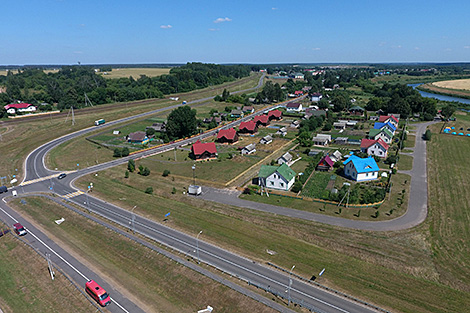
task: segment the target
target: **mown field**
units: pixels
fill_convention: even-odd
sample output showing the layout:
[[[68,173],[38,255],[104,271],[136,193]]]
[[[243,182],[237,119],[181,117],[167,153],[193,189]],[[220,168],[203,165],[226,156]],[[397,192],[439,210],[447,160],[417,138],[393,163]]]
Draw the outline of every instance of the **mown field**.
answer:
[[[70,312],[77,313],[94,312],[97,310],[60,272],[56,271],[55,281],[52,281],[47,267],[47,261],[18,239],[14,238],[13,234],[8,234],[0,238],[0,308],[4,313],[23,312]],[[0,229],[5,229],[4,225],[0,223]]]
[[[142,74],[149,77],[153,77],[160,76],[165,74],[169,74],[171,68],[116,68],[109,72],[98,72],[98,74],[104,76],[102,77],[110,79],[115,78],[123,78],[123,77],[127,78],[131,76],[135,79],[139,79]]]
[[[432,83],[432,85],[442,88],[453,89],[462,90],[466,90],[470,91],[470,79],[460,79],[460,80],[440,81]]]

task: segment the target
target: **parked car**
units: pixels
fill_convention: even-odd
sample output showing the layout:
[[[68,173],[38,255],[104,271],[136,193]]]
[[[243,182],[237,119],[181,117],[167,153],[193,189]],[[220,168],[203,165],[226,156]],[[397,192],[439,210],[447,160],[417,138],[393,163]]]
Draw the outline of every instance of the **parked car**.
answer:
[[[5,186],[0,186],[0,193],[3,193],[8,191],[8,188]]]
[[[65,173],[61,173],[58,177],[58,179],[62,179],[66,177],[67,175]]]
[[[16,233],[20,236],[26,235],[27,233],[25,229],[20,223],[17,223],[13,225],[13,226],[15,233]]]

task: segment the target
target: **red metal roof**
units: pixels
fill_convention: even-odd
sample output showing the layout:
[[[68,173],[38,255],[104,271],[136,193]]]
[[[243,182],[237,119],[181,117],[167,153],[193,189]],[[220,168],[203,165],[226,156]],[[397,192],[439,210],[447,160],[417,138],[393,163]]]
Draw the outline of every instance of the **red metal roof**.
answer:
[[[217,153],[217,150],[214,142],[204,143],[200,142],[200,139],[193,144],[192,148],[191,148],[194,155],[200,155],[207,151],[208,152],[212,154]]]
[[[397,118],[394,116],[393,115],[389,116],[385,116],[381,115],[383,116],[379,116],[379,122],[384,122],[390,118],[391,118],[397,123],[399,122]]]
[[[320,160],[319,165],[324,165],[324,161],[328,166],[333,167],[334,165],[334,163],[328,155],[324,157]]]
[[[14,103],[12,104],[6,105],[4,108],[7,110],[11,108],[20,109],[27,108],[34,105],[26,103]]]
[[[221,129],[219,132],[217,136],[217,139],[220,139],[224,137],[228,140],[234,140],[236,135],[236,130],[233,128],[229,128],[231,129],[225,129],[227,130]]]
[[[387,150],[388,150],[389,147],[390,146],[386,143],[380,138],[376,140],[370,139],[365,139],[365,138],[361,140],[361,144],[360,147],[363,148],[368,148],[376,143],[377,143]]]
[[[250,121],[246,122],[241,122],[239,128],[239,130],[246,129],[249,131],[254,131],[256,128],[256,123],[253,121]]]
[[[261,122],[259,123],[265,124],[269,122],[269,118],[268,115],[258,115],[260,116],[255,116],[254,118],[254,122],[256,123]]]
[[[282,116],[282,112],[279,110],[273,110],[268,112],[268,117],[275,116],[273,117],[280,118]]]

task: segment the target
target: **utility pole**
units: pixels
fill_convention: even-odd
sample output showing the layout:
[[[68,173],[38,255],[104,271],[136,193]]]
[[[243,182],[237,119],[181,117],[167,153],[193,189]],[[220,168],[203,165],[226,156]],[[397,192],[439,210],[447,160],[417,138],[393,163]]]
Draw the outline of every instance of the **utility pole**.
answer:
[[[289,277],[288,294],[288,306],[290,306],[291,298],[290,292],[292,283],[292,272],[295,267],[295,265],[293,265],[289,273]]]
[[[198,243],[199,241],[199,236],[203,231],[201,230],[198,234],[196,240],[196,244],[197,256],[197,260],[198,264],[200,264],[199,251]]]

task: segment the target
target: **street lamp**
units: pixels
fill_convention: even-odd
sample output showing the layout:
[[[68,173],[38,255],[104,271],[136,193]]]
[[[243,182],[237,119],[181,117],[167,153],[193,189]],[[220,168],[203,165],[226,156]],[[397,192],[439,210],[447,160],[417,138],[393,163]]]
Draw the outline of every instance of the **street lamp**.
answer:
[[[289,273],[289,277],[288,294],[288,306],[290,306],[291,298],[290,293],[292,282],[292,277],[291,279],[293,269],[295,268],[295,265],[293,265]]]
[[[134,235],[135,233],[135,213],[134,215],[133,210],[138,206],[134,206],[131,210],[131,225],[133,233]]]
[[[198,264],[200,264],[199,251],[198,243],[199,241],[199,236],[203,231],[201,230],[198,234],[196,239],[196,243],[197,249],[196,247],[197,255],[197,260]]]
[[[193,185],[195,186],[196,185],[195,180],[195,168],[196,170],[195,163],[192,167],[193,173]]]

